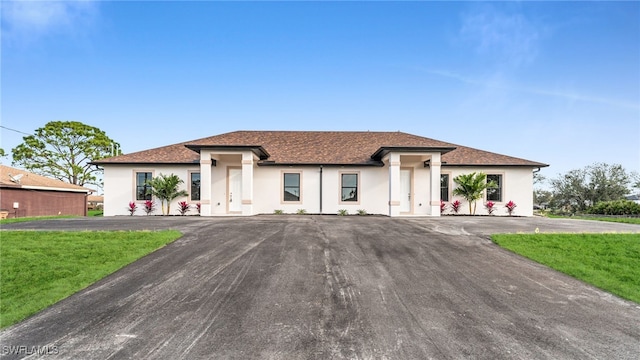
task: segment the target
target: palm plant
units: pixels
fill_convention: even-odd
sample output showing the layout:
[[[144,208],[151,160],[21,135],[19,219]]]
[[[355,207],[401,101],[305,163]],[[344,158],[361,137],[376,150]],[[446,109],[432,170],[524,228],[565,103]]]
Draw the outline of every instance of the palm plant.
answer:
[[[480,172],[478,173],[474,172],[469,174],[462,174],[455,177],[454,181],[458,186],[453,190],[453,194],[461,197],[468,201],[469,205],[469,213],[475,215],[476,211],[476,201],[482,198],[483,191],[488,188],[494,188],[498,186],[493,182],[486,183],[486,174]],[[472,210],[472,203],[473,205],[473,213]]]
[[[188,196],[188,192],[185,190],[179,190],[178,186],[185,182],[174,174],[167,175],[159,174],[160,175],[146,182],[150,186],[148,193],[161,200],[162,213],[165,214],[165,200],[167,204],[166,214],[170,214],[170,205],[173,200],[179,197]]]

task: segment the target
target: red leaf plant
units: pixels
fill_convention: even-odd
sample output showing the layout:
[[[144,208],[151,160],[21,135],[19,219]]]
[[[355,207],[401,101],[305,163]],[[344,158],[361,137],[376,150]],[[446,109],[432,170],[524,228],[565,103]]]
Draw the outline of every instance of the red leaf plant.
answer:
[[[189,209],[190,209],[190,205],[185,201],[180,201],[182,202],[178,202],[179,209],[178,210],[181,216],[184,216]]]
[[[131,217],[132,216],[133,216],[137,208],[137,204],[136,203],[132,201],[131,203],[130,201],[127,209],[129,212]]]
[[[144,204],[143,210],[144,210],[147,216],[155,210],[155,204],[154,202],[150,200],[146,200]]]
[[[455,214],[459,214],[458,213],[462,204],[461,203],[459,200],[455,200],[452,204],[451,202],[451,207]]]
[[[517,207],[516,203],[510,200],[505,206],[506,206],[507,211],[510,217],[513,213],[515,208]]]
[[[485,206],[490,216],[496,210],[495,205],[495,203],[491,201],[488,201],[485,205]]]

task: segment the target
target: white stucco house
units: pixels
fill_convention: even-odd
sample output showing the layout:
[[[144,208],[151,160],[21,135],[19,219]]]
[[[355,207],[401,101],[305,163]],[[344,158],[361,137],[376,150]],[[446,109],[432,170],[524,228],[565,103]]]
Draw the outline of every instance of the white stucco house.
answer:
[[[104,216],[128,215],[127,204],[132,201],[142,203],[148,199],[146,180],[161,174],[175,174],[184,180],[183,188],[189,192],[189,197],[175,200],[171,207],[176,210],[178,201],[186,201],[194,205],[200,203],[202,216],[251,215],[271,213],[277,210],[292,214],[303,208],[307,213],[334,214],[343,209],[352,214],[364,209],[368,214],[382,214],[390,216],[440,216],[440,200],[450,203],[456,200],[452,194],[455,184],[453,180],[457,175],[481,171],[498,184],[498,188],[488,193],[479,201],[477,214],[487,213],[482,204],[489,200],[496,202],[496,215],[507,215],[504,205],[511,200],[517,204],[515,215],[532,216],[533,172],[548,165],[541,163],[480,150],[401,132],[326,132],[304,131],[237,131],[109,158],[94,162],[104,168]],[[463,204],[462,213],[468,212],[465,200],[459,199]]]

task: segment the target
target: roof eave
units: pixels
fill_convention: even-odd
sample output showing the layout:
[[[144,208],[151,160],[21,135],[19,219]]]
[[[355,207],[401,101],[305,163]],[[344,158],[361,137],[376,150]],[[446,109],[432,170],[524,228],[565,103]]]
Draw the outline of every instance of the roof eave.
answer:
[[[363,163],[334,163],[316,162],[312,163],[296,162],[285,162],[265,161],[261,161],[256,164],[259,166],[287,166],[291,167],[296,166],[305,166],[303,167],[311,166],[318,167],[316,166],[331,167],[383,167],[384,163],[381,161],[370,161]]]
[[[443,162],[442,166],[445,167],[516,167],[539,168],[551,166],[547,164],[490,164],[492,163],[485,164],[481,164],[459,163],[449,163]]]
[[[101,161],[95,161],[90,164],[103,166],[106,165],[198,165],[200,160],[194,160],[190,162],[177,162],[179,161],[171,162],[162,162],[140,161],[126,161],[122,162],[108,161],[103,162]]]
[[[187,144],[184,146],[195,152],[200,153],[202,149],[212,150],[235,151],[243,151],[250,150],[257,156],[262,160],[267,159],[271,155],[260,145],[203,145],[191,144]]]
[[[406,152],[413,153],[436,152],[440,152],[441,154],[445,154],[456,149],[456,147],[425,147],[403,146],[382,146],[370,157],[375,160],[379,160],[391,152]]]

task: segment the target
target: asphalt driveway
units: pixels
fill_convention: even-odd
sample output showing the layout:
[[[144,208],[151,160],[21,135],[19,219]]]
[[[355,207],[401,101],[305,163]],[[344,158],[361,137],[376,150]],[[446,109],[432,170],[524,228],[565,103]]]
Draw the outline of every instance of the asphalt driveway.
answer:
[[[261,216],[246,218],[120,218],[72,219],[3,225],[4,229],[180,229],[186,236],[0,334],[3,357],[12,358],[10,347],[25,346],[24,354],[38,346],[56,350],[44,358],[77,359],[342,359],[425,359],[472,358],[571,359],[640,359],[640,307],[497,247],[488,240],[488,234],[497,232],[570,231],[640,231],[640,226],[597,222],[531,218],[489,218],[444,217],[439,219],[412,218],[312,216]]]

